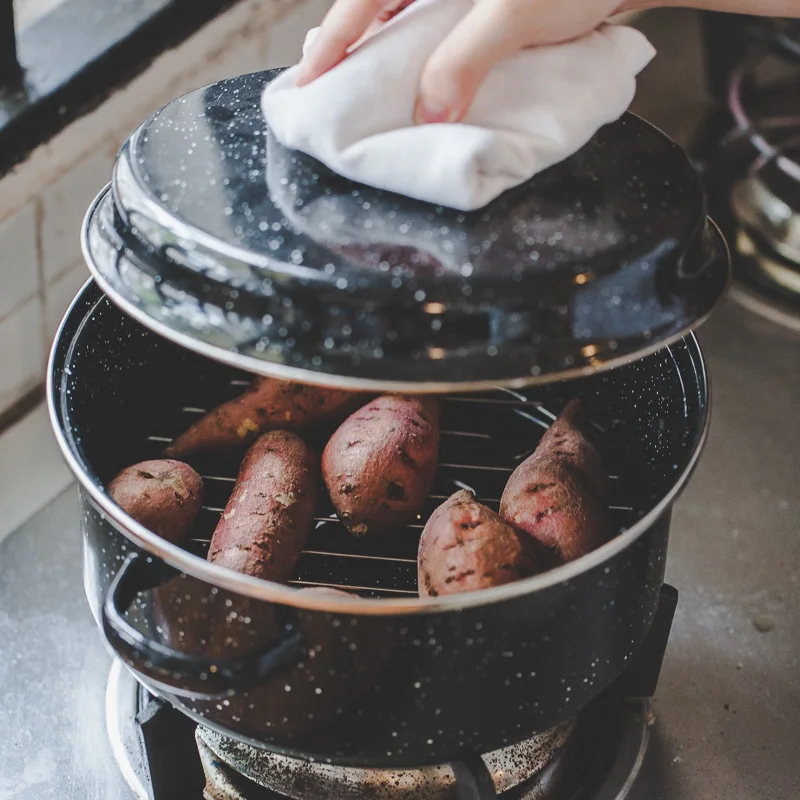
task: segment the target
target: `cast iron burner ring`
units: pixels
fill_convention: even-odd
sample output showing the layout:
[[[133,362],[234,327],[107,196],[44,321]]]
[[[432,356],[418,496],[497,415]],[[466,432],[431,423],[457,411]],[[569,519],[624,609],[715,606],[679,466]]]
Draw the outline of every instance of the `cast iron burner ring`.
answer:
[[[796,92],[800,27],[784,33],[774,31],[756,39],[727,76],[725,133],[718,145],[713,146],[706,168],[706,186],[709,197],[709,212],[720,224],[732,251],[734,280],[729,295],[738,303],[772,322],[796,331],[800,330],[800,140],[800,110]],[[767,65],[774,69],[777,64],[781,68],[777,76],[765,73]]]
[[[446,800],[454,796],[459,781],[454,767],[445,765],[402,770],[360,769],[321,763],[311,763],[253,748],[199,726],[196,735],[208,783],[212,785],[219,782],[218,772],[226,767],[258,784],[294,800],[422,800]],[[569,721],[516,745],[484,755],[483,759],[498,795],[513,789],[561,760],[566,743],[575,726],[574,721]],[[212,793],[213,800],[218,800],[217,795]]]

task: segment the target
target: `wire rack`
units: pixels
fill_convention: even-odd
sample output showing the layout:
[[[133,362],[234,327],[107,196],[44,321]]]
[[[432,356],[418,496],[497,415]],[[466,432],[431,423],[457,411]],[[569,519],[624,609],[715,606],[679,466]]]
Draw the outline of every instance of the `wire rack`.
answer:
[[[323,586],[353,591],[366,597],[417,596],[417,548],[422,529],[433,510],[458,489],[469,489],[481,503],[497,511],[506,481],[515,468],[533,452],[543,434],[569,398],[559,405],[553,400],[546,405],[519,392],[504,389],[488,393],[442,396],[439,465],[433,487],[416,520],[401,531],[388,535],[351,536],[337,518],[322,481],[316,510],[314,528],[289,584],[300,586]],[[237,476],[240,455],[207,455],[191,461],[205,479],[205,503],[186,548],[205,557],[215,527],[232,491]],[[604,458],[610,477],[609,515],[614,529],[624,530],[644,513],[624,497],[625,450],[609,446],[609,434],[599,423],[589,420],[593,442]],[[165,416],[169,429],[146,435],[146,458],[160,458],[166,445],[215,404],[194,396]],[[242,392],[250,381],[243,379],[228,380],[231,396]]]

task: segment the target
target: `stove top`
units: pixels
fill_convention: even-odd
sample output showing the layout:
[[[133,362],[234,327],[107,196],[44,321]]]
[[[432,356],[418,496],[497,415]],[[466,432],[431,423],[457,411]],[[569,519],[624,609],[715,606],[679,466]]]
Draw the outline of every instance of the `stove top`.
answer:
[[[681,594],[652,710],[648,747],[638,777],[627,795],[630,800],[790,800],[800,783],[796,744],[800,735],[800,552],[800,419],[796,412],[796,377],[800,372],[800,337],[727,301],[699,333],[711,370],[715,404],[708,446],[692,481],[674,511],[667,578]],[[76,495],[71,489],[0,545],[0,686],[0,799],[5,800],[136,800],[114,759],[106,724],[106,690],[111,664],[84,599]],[[201,800],[202,785],[184,800]]]

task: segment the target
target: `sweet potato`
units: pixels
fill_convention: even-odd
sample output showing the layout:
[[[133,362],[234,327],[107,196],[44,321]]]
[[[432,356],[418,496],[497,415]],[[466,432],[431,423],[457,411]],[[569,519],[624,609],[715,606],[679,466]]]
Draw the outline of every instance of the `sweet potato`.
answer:
[[[165,450],[166,455],[183,457],[199,452],[231,449],[250,443],[263,433],[272,430],[287,430],[300,433],[320,425],[339,422],[364,402],[366,395],[362,393],[315,386],[256,376],[249,388],[240,396],[208,412],[174,440]]]
[[[394,531],[407,524],[422,506],[435,477],[439,445],[439,407],[436,398],[396,395],[383,395],[370,402],[347,418],[330,439],[323,452],[322,465],[323,477],[340,520],[352,534],[360,536],[372,531]]]
[[[610,534],[605,500],[607,476],[599,454],[577,427],[581,409],[579,402],[573,400],[545,434],[535,452],[513,472],[506,485],[501,499],[500,515],[529,534],[552,554],[555,564],[565,563],[586,554],[606,541]]]
[[[124,469],[113,479],[108,488],[109,495],[123,510],[148,529],[173,543],[179,543],[186,535],[194,522],[202,503],[204,488],[202,478],[188,465],[176,460],[165,459],[140,462]]]
[[[424,597],[433,597],[477,590],[509,583],[539,572],[541,568],[535,548],[527,536],[490,509],[478,503],[468,491],[462,490],[453,495],[434,511],[423,530],[418,553],[418,580],[419,594]]]
[[[565,407],[557,419],[553,422],[540,441],[536,451],[540,456],[546,454],[551,461],[560,461],[584,483],[586,488],[599,500],[604,500],[607,494],[608,480],[606,469],[598,452],[581,431],[582,417],[583,412],[580,400],[574,398]]]
[[[209,561],[246,574],[277,582],[285,582],[290,577],[310,533],[317,496],[317,465],[313,453],[297,435],[286,431],[274,431],[262,435],[249,449],[243,461],[232,493],[213,535],[208,555]]]

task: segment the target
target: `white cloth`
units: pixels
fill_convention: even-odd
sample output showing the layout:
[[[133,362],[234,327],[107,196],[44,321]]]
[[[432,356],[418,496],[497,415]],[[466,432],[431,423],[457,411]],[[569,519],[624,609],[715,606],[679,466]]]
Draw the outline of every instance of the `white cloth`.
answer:
[[[413,114],[420,76],[425,62],[442,39],[472,7],[472,0],[416,0],[329,72],[304,87],[295,86],[295,66],[267,85],[262,98],[262,112],[274,136],[286,147],[314,157],[335,172],[354,181],[463,211],[478,209],[505,191],[580,150],[601,126],[617,119],[626,111],[636,91],[636,76],[656,53],[643,34],[629,27],[608,25],[568,43],[524,50],[496,66],[482,85],[463,123],[414,125]],[[316,28],[307,35],[306,49],[313,39]]]

